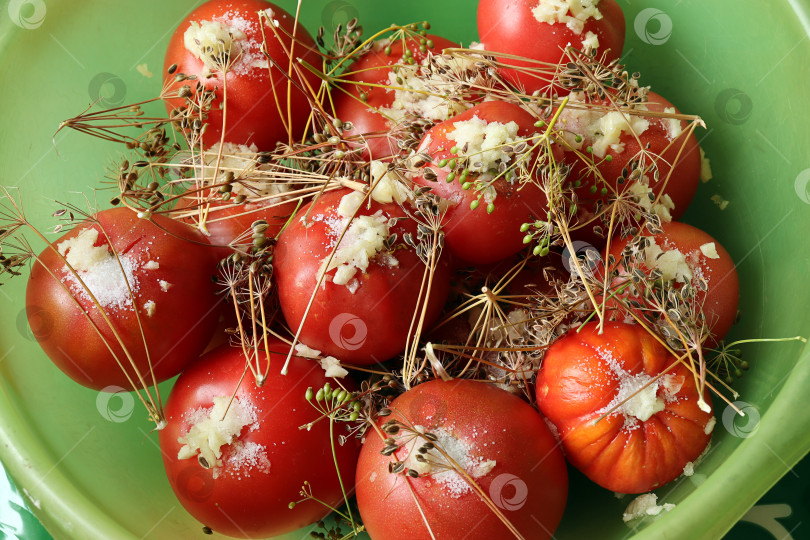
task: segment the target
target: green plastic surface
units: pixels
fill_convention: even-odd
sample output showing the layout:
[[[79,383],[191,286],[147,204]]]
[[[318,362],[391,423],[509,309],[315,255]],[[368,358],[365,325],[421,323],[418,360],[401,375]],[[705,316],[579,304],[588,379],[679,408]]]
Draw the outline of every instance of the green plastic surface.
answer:
[[[713,234],[735,258],[741,278],[741,320],[731,337],[781,337],[810,333],[810,287],[806,286],[810,263],[810,155],[807,150],[810,102],[805,98],[810,77],[810,4],[805,0],[776,0],[766,3],[727,0],[664,2],[620,0],[628,25],[624,59],[630,68],[684,111],[701,114],[710,128],[697,134],[713,164],[714,180],[702,186],[685,219]],[[111,106],[153,97],[159,90],[164,47],[173,28],[194,5],[187,1],[87,2],[60,0],[14,0],[3,2],[0,12],[0,72],[3,76],[3,98],[0,102],[0,185],[19,186],[29,217],[45,228],[52,224],[53,199],[82,201],[72,190],[91,194],[118,153],[118,147],[67,130],[51,139],[60,121],[79,113],[96,98]],[[98,539],[207,537],[175,499],[164,476],[157,441],[140,409],[131,407],[127,395],[107,396],[74,385],[43,356],[27,327],[23,303],[25,280],[21,277],[0,289],[0,459],[34,504],[35,513],[56,538]],[[810,380],[810,350],[797,343],[747,346],[744,353],[752,368],[737,386],[747,418],[734,418],[716,398],[718,421],[711,452],[692,477],[658,490],[659,497],[678,506],[659,520],[640,526],[635,539],[719,538],[810,449],[810,408],[804,402]],[[435,32],[466,43],[476,38],[475,1],[431,1],[383,2],[303,0],[302,21],[311,30],[360,16],[367,32],[392,23],[430,19]],[[625,538],[633,533],[619,519],[627,503],[573,475],[570,502],[557,538]],[[730,202],[723,211],[709,199],[716,194]],[[155,75],[148,78],[136,68],[142,64]]]

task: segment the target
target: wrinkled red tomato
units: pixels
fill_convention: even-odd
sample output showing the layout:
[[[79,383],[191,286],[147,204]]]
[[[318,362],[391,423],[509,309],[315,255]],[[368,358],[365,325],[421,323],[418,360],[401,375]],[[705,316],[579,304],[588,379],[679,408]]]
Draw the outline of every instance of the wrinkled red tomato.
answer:
[[[578,332],[574,330],[553,344],[546,354],[537,379],[537,402],[541,411],[557,429],[568,461],[602,487],[621,493],[642,493],[660,487],[681,475],[687,463],[696,460],[708,445],[715,422],[707,389],[702,410],[693,374],[684,364],[675,363],[675,359],[656,339],[640,326],[622,323],[607,323],[600,335],[597,323],[589,323]]]

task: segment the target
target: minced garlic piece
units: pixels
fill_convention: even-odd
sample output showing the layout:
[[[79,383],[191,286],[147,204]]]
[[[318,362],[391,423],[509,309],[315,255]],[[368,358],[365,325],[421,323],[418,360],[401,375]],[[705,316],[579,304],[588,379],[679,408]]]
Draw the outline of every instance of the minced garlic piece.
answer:
[[[342,367],[338,359],[332,356],[328,356],[318,361],[320,365],[325,371],[325,376],[333,378],[342,378],[348,375],[348,371]]]
[[[201,409],[191,412],[187,416],[192,424],[187,434],[177,439],[183,444],[178,453],[178,459],[187,459],[198,455],[201,463],[207,464],[208,468],[221,466],[222,447],[233,443],[244,427],[257,422],[257,415],[254,411],[243,406],[239,399],[228,396],[218,396],[213,398],[213,406],[207,409]]]
[[[532,13],[537,21],[550,24],[563,23],[572,31],[578,35],[582,33],[586,21],[591,18],[599,21],[603,17],[597,6],[600,0],[540,0],[537,6],[532,9]]]
[[[667,118],[662,120],[667,132],[667,135],[670,141],[675,139],[681,135],[683,131],[682,127],[681,120],[674,118]],[[664,113],[676,114],[677,110],[673,107],[669,107],[664,109]]]
[[[333,269],[337,269],[331,281],[338,285],[349,285],[358,270],[365,273],[374,257],[385,249],[385,241],[389,235],[389,220],[379,212],[373,216],[361,215],[351,218],[361,205],[364,199],[363,193],[353,192],[342,197],[337,209],[339,219],[331,224],[333,235],[340,236],[343,230],[348,227],[331,260],[324,259],[320,272],[325,273]],[[394,266],[398,263],[394,257],[389,257],[386,263],[390,266]]]
[[[598,49],[599,47],[599,42],[598,37],[594,32],[588,31],[585,36],[585,37],[582,41],[583,50]]]
[[[684,255],[679,250],[675,249],[665,251],[656,243],[654,238],[649,237],[650,244],[645,248],[644,256],[646,265],[651,268],[660,270],[662,274],[662,279],[666,281],[674,280],[680,283],[691,282],[693,275]]]
[[[519,129],[518,123],[511,121],[506,124],[494,121],[489,123],[476,115],[470,119],[453,123],[455,129],[447,135],[448,139],[454,141],[457,147],[465,149],[463,155],[468,158],[470,163],[468,168],[472,172],[485,172],[496,166],[498,162],[507,162],[511,159],[510,155],[503,151],[503,147],[512,145],[518,141],[517,133]]]
[[[710,242],[700,246],[700,251],[707,257],[711,259],[719,259],[720,257],[717,251],[716,246],[714,242]]]
[[[78,235],[72,238],[60,242],[57,246],[59,254],[65,257],[67,264],[71,266],[77,272],[89,270],[99,263],[110,257],[107,246],[95,246],[99,232],[94,228],[87,228],[80,231]]]
[[[651,188],[638,180],[629,187],[629,192],[634,195],[638,204],[648,212],[657,215],[662,221],[667,222],[672,221],[671,210],[674,210],[675,206],[671,198],[668,194],[664,194],[660,197],[659,202],[655,203],[651,200],[649,195],[653,192]]]
[[[593,139],[593,154],[600,158],[604,156],[609,147],[619,153],[623,151],[623,147],[619,147],[622,132],[633,133],[640,135],[646,131],[649,126],[649,121],[642,117],[638,116],[630,116],[618,111],[611,111],[601,117],[586,128],[586,135]]]
[[[623,521],[627,522],[647,516],[655,516],[661,514],[661,512],[668,512],[675,508],[675,504],[667,503],[661,506],[657,505],[657,495],[650,493],[646,493],[635,498],[627,507],[623,514]]]
[[[389,170],[386,164],[380,161],[375,161],[370,162],[370,172],[372,184],[376,184],[371,193],[371,198],[380,203],[384,204],[394,202],[401,204],[409,198],[409,194],[408,190],[403,183],[402,178],[395,170]]]
[[[721,211],[726,209],[729,205],[729,201],[724,199],[723,197],[718,194],[714,194],[710,199],[718,206]]]
[[[706,156],[704,150],[700,147],[701,167],[700,174],[700,178],[701,182],[705,183],[709,181],[713,178],[712,173],[710,161]]]

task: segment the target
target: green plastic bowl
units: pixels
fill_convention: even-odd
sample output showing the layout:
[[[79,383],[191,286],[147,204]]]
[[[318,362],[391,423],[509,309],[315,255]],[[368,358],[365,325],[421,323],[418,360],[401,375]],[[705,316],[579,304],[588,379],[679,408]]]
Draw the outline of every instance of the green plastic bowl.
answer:
[[[712,233],[736,259],[741,280],[741,319],[731,337],[778,337],[810,334],[810,290],[806,280],[810,266],[810,155],[807,150],[810,103],[805,96],[810,78],[810,4],[805,0],[776,0],[765,3],[741,3],[737,0],[685,0],[675,3],[621,0],[628,26],[624,60],[629,67],[682,110],[702,115],[709,128],[697,134],[712,163],[715,178],[701,187],[686,220]],[[0,459],[29,497],[33,509],[56,538],[99,539],[204,537],[200,527],[175,500],[163,471],[156,436],[128,394],[102,394],[74,385],[41,353],[25,321],[23,276],[0,289]],[[118,153],[118,147],[68,130],[51,139],[60,121],[72,117],[98,98],[110,106],[151,98],[159,91],[164,48],[174,27],[192,7],[188,1],[82,2],[63,0],[11,0],[0,13],[0,71],[3,75],[0,140],[1,184],[19,187],[30,219],[45,228],[52,224],[53,199],[82,202],[78,190],[91,195]],[[798,343],[750,345],[744,350],[751,369],[738,384],[739,404],[749,415],[740,419],[715,398],[718,421],[711,452],[693,476],[658,490],[659,497],[678,506],[657,521],[640,526],[634,538],[719,538],[810,449],[810,409],[804,401],[810,382],[810,352]],[[332,0],[304,1],[301,18],[310,31],[360,16],[367,32],[391,24],[430,19],[435,32],[467,44],[476,37],[475,0],[385,2]],[[634,533],[620,520],[628,499],[619,500],[573,473],[570,502],[557,538],[626,538]],[[724,211],[710,199],[716,195],[729,203]],[[102,203],[111,197],[104,191],[97,196]],[[287,0],[281,6],[293,10],[295,2]]]

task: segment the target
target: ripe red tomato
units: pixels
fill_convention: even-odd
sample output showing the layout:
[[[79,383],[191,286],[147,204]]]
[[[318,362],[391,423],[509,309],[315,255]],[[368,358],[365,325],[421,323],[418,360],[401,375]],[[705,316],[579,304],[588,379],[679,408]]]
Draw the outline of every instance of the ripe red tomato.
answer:
[[[690,225],[678,222],[664,223],[661,234],[651,236],[662,251],[679,250],[692,276],[692,284],[697,290],[696,300],[698,305],[702,307],[711,336],[707,341],[707,346],[713,346],[723,339],[730,329],[736,317],[739,297],[739,280],[734,261],[727,251],[715,239],[705,232]],[[616,240],[611,246],[610,252],[619,262],[622,250],[629,242],[629,238]],[[703,291],[696,287],[696,279],[705,279],[707,290]],[[643,269],[652,270],[645,262],[641,260]],[[624,273],[628,277],[624,270],[620,268],[620,276]],[[613,316],[624,318],[622,314]]]
[[[525,247],[520,229],[522,224],[546,215],[546,196],[539,186],[531,182],[522,185],[515,174],[510,180],[506,174],[491,174],[489,167],[497,168],[501,162],[510,168],[522,159],[529,171],[536,153],[528,150],[498,157],[498,162],[486,163],[484,158],[492,154],[496,157],[504,146],[516,148],[525,141],[531,149],[533,135],[543,129],[534,127],[535,118],[520,106],[505,102],[492,101],[482,103],[450,119],[435,126],[426,133],[417,152],[431,157],[432,161],[424,165],[413,182],[432,189],[434,193],[449,201],[450,205],[446,215],[445,232],[446,245],[455,256],[474,264],[484,264],[498,261],[516,253]],[[487,134],[479,138],[481,148],[470,146],[465,152],[458,141],[457,128],[482,121],[488,130],[491,126],[505,126],[501,133]],[[488,171],[463,174],[465,167],[474,171],[476,163],[482,164]],[[504,128],[516,123],[516,132],[506,137]],[[429,168],[435,175],[435,180],[425,176]],[[561,158],[561,152],[555,147],[555,159]],[[469,190],[463,187],[466,181],[471,183]],[[493,146],[492,152],[483,147],[489,144]],[[490,200],[494,206],[488,208]]]
[[[554,15],[558,9],[551,6],[551,2],[540,0],[479,0],[477,19],[480,39],[487,50],[528,58],[537,62],[522,61],[509,58],[498,58],[504,63],[525,68],[541,68],[536,62],[556,64],[563,58],[565,46],[570,45],[583,51],[590,32],[598,39],[598,53],[607,52],[607,63],[621,56],[624,43],[625,19],[621,9],[615,0],[602,0],[596,7],[602,18],[582,15],[584,22],[573,16],[573,9]],[[509,80],[529,93],[549,88],[551,77],[518,69],[502,69],[501,73]],[[547,12],[549,16],[535,17],[541,11]],[[541,22],[541,19],[555,22]],[[559,92],[560,88],[555,86],[555,91]]]
[[[580,151],[590,156],[604,181],[599,180],[585,163],[571,151],[566,151],[566,161],[572,165],[568,180],[582,184],[575,190],[584,207],[588,208],[597,200],[606,201],[616,193],[636,193],[636,181],[627,179],[637,166],[633,162],[638,162],[643,151],[648,153],[644,159],[646,182],[658,200],[658,208],[649,203],[653,213],[666,214],[677,220],[682,216],[694,197],[698,187],[701,169],[701,160],[698,142],[694,134],[686,135],[687,122],[674,119],[628,116],[631,126],[640,121],[638,139],[626,129],[622,130],[615,143],[608,144],[613,138],[603,138],[604,124],[611,125],[628,124],[622,120],[618,111],[581,111],[568,108],[562,112],[561,119],[566,131],[581,136]],[[651,112],[679,112],[668,100],[653,92],[649,92],[646,108]],[[654,162],[658,171],[658,182],[649,168]],[[642,204],[646,204],[646,194],[639,191]],[[587,154],[587,147],[594,148],[593,153]]]
[[[43,309],[54,323],[48,333],[38,336],[38,341],[46,353],[63,372],[84,386],[100,389],[113,385],[126,388],[141,387],[137,374],[142,375],[147,386],[154,383],[149,371],[150,359],[156,381],[160,382],[176,375],[201,353],[210,339],[219,314],[218,303],[212,278],[215,273],[215,262],[204,236],[187,226],[157,214],[149,220],[138,218],[135,213],[124,207],[98,212],[95,224],[88,221],[78,225],[43,251],[33,265],[26,292],[26,308],[31,318],[40,316]],[[81,282],[68,270],[64,259],[57,253],[63,253],[98,301],[96,305]],[[125,352],[130,354],[137,371],[132,368]],[[126,372],[115,362],[116,357],[126,368]],[[126,273],[121,272],[118,260]],[[113,328],[104,319],[105,314]]]
[[[290,328],[295,332],[301,324],[312,294],[317,291],[300,335],[301,343],[350,364],[366,365],[387,360],[403,351],[410,334],[411,317],[416,308],[425,266],[412,248],[403,243],[404,234],[416,235],[416,225],[396,203],[381,204],[373,201],[360,209],[351,227],[359,227],[352,232],[351,228],[339,247],[348,252],[358,248],[357,257],[369,263],[365,271],[355,266],[353,274],[345,284],[336,284],[334,280],[345,271],[352,272],[352,266],[344,264],[334,270],[327,271],[323,284],[318,288],[319,274],[348,220],[339,214],[343,198],[353,192],[347,188],[321,195],[316,201],[301,209],[288,227],[281,235],[275,249],[274,268],[281,309]],[[436,320],[448,295],[450,270],[446,263],[440,261],[434,274],[425,324],[426,329]],[[375,223],[392,223],[388,220],[399,220],[390,226],[387,234],[397,234],[396,247],[393,251],[367,249],[361,239],[385,240],[373,228]]]
[[[457,44],[437,35],[426,35],[424,44],[415,38],[378,41],[370,51],[363,55],[350,65],[342,78],[352,82],[344,84],[344,91],[339,90],[335,91],[335,115],[345,122],[351,122],[352,129],[343,131],[344,137],[359,137],[367,135],[359,146],[364,148],[363,159],[383,160],[399,153],[396,140],[385,135],[397,124],[390,114],[385,115],[380,109],[390,109],[395,101],[396,91],[390,87],[404,87],[405,83],[391,82],[390,77],[391,71],[399,66],[409,66],[409,59],[413,60],[413,65],[421,65],[427,60],[429,53],[440,54],[445,49],[459,46]],[[390,88],[383,88],[370,85],[383,85]],[[391,48],[386,55],[386,47]],[[406,58],[405,51],[410,55]]]
[[[315,67],[320,67],[320,57],[313,39],[300,23],[295,27],[294,17],[274,4],[261,0],[211,0],[194,10],[180,24],[171,37],[165,57],[164,73],[171,84],[170,92],[177,91],[188,84],[193,92],[199,83],[207,90],[215,90],[216,94],[206,121],[208,125],[203,135],[204,146],[208,147],[220,141],[222,135],[223,111],[220,107],[226,101],[227,114],[224,141],[239,144],[256,144],[260,150],[272,150],[277,141],[288,141],[288,129],[294,138],[301,134],[311,109],[307,96],[307,83],[315,92],[320,87],[320,79],[306,70],[303,82],[292,70],[293,84],[288,84],[287,71],[296,65],[294,58],[301,58]],[[219,23],[224,26],[224,36],[229,30],[235,37],[231,55],[238,49],[239,58],[233,59],[224,82],[222,78],[222,70],[207,66],[196,53],[186,47],[186,40],[194,50],[194,25],[205,22]],[[269,23],[264,26],[268,54],[278,64],[269,68],[262,52],[262,37],[258,11],[273,10],[270,18],[279,21],[279,26],[274,29]],[[186,105],[183,98],[165,99],[167,111]],[[197,80],[176,81],[175,76],[181,74],[197,76]],[[168,75],[167,71],[173,64],[177,65],[176,72]]]
[[[537,402],[541,411],[557,428],[568,461],[602,487],[621,493],[643,493],[659,487],[680,476],[688,462],[695,461],[708,445],[715,420],[711,412],[704,412],[698,404],[699,396],[692,373],[683,363],[667,369],[676,359],[641,326],[622,323],[607,323],[600,335],[597,323],[589,323],[578,332],[574,330],[553,344],[545,356],[537,381]],[[644,386],[662,373],[667,373],[643,390]],[[708,390],[703,397],[709,408],[711,404]]]
[[[245,377],[246,363],[241,348],[223,346],[207,354],[179,377],[165,405],[167,425],[160,433],[160,444],[167,476],[174,492],[184,507],[197,519],[217,533],[237,537],[263,538],[293,531],[322,519],[331,511],[323,505],[308,499],[289,509],[289,503],[301,500],[300,491],[307,481],[313,496],[330,505],[339,506],[343,498],[332,455],[328,420],[319,421],[309,429],[298,429],[322,415],[306,401],[305,394],[309,386],[316,390],[328,382],[339,390],[337,380],[325,378],[323,369],[314,361],[293,357],[286,376],[279,374],[290,347],[273,338],[270,343],[270,370],[264,385],[258,388],[251,376]],[[346,430],[337,423],[334,428],[336,459],[346,491],[352,490],[359,443],[353,436],[340,446],[336,438]],[[206,433],[202,424],[195,430],[193,426],[208,419],[218,420],[220,429],[226,429],[220,457],[210,445],[217,438],[203,439],[202,448],[188,447],[189,440],[199,441],[198,433]],[[356,390],[350,379],[340,379],[348,391]]]
[[[420,385],[404,393],[391,403],[392,415],[379,419],[374,429],[366,433],[357,468],[357,504],[368,533],[376,540],[399,539],[490,539],[511,537],[509,530],[441,451],[445,452],[472,479],[498,510],[526,539],[549,539],[560,522],[566,503],[568,487],[566,464],[556,441],[538,412],[519,398],[488,384],[464,380],[443,381],[435,380]],[[432,449],[421,453],[428,463],[418,461],[419,449],[430,440],[425,436],[435,438]],[[400,448],[387,455],[382,455],[386,438],[392,438],[393,446]],[[389,467],[402,462],[406,470],[391,473]],[[407,469],[419,472],[419,477],[413,478],[407,474]],[[393,420],[399,423],[393,429],[386,423]]]

